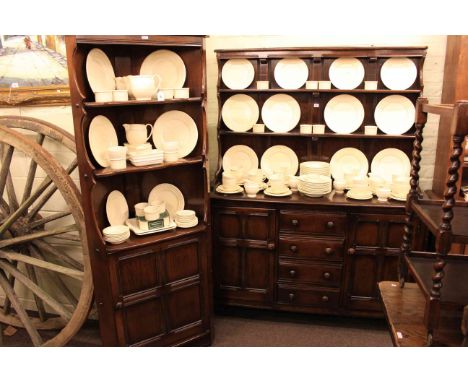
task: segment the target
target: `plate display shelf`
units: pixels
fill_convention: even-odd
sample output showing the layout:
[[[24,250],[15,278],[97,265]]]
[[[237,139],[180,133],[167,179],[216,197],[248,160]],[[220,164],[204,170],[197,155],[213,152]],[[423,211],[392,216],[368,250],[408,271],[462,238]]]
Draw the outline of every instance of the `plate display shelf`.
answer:
[[[211,256],[210,239],[210,218],[207,169],[206,86],[204,36],[116,36],[67,36],[66,41],[74,125],[87,237],[95,287],[95,297],[99,315],[101,340],[105,346],[168,346],[190,344],[211,344],[211,322],[210,271]],[[95,116],[102,115],[108,118],[115,128],[120,146],[126,142],[124,123],[154,124],[159,115],[172,110],[180,110],[190,115],[197,125],[198,141],[191,154],[175,162],[135,167],[128,162],[126,169],[116,170],[100,167],[92,155],[88,138],[89,125]],[[87,78],[86,69],[87,54],[94,48],[99,48],[106,54],[112,64],[116,77],[139,74],[143,60],[151,53],[161,49],[173,51],[183,60],[186,70],[185,86],[190,89],[190,99],[147,100],[134,100],[115,102],[96,102]],[[130,217],[134,217],[134,204],[148,200],[149,192],[159,183],[171,183],[180,189],[185,199],[185,208],[194,210],[199,220],[199,225],[188,229],[177,228],[163,233],[141,236],[133,234],[123,243],[114,245],[104,242],[102,231],[108,224],[105,208],[107,195],[116,189],[125,196],[130,212]]]
[[[349,199],[333,192],[320,198],[310,198],[297,193],[281,198],[271,197],[260,192],[253,199],[243,194],[224,195],[213,191],[211,195],[212,214],[215,305],[221,307],[225,305],[289,311],[374,317],[383,315],[377,283],[383,280],[398,280],[397,266],[405,215],[404,202],[394,201],[378,202],[376,198],[361,201]],[[377,135],[364,135],[364,125],[375,125],[374,110],[381,100],[390,95],[402,95],[414,104],[423,91],[422,73],[427,47],[324,47],[217,50],[218,78],[218,104],[220,112],[218,123],[218,163],[213,190],[221,183],[223,154],[234,145],[247,145],[254,150],[259,159],[268,148],[275,145],[286,145],[295,152],[300,162],[319,160],[328,161],[339,150],[346,147],[358,148],[367,158],[370,165],[376,154],[385,148],[397,148],[411,158],[415,131],[414,125],[403,135],[388,135],[379,130]],[[301,110],[299,123],[290,131],[283,133],[272,132],[266,127],[263,133],[250,130],[243,132],[231,131],[225,124],[221,116],[222,105],[234,94],[247,94],[257,102],[260,111],[268,98],[276,94],[288,94],[296,100]],[[343,57],[357,58],[364,66],[364,77],[362,83],[352,90],[332,89],[306,89],[305,84],[298,89],[282,89],[275,80],[275,67],[283,58],[301,58],[308,67],[308,81],[329,81],[329,68],[335,60]],[[325,107],[332,98],[343,93],[358,98],[364,109],[364,119],[358,129],[350,134],[336,134],[327,125],[324,134],[301,134],[299,124],[325,124],[324,113]],[[416,80],[407,90],[390,90],[383,84],[380,73],[383,64],[390,58],[405,57],[412,61],[417,69]],[[253,82],[245,89],[230,89],[223,83],[222,69],[226,62],[237,58],[248,59],[255,71]],[[414,248],[422,248],[426,232],[416,221],[414,240]],[[365,90],[364,81],[377,81],[377,90]],[[269,81],[269,89],[257,89],[256,81]],[[261,113],[257,123],[263,123]]]

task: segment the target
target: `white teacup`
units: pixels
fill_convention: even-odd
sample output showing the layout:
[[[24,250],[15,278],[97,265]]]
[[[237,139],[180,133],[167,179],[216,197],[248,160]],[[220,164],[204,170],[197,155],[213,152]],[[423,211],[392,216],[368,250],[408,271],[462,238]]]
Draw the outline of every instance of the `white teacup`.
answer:
[[[160,218],[161,209],[160,206],[150,205],[148,206],[144,208],[144,212],[145,220],[150,221],[154,221]]]
[[[247,196],[252,198],[256,196],[256,195],[260,189],[260,188],[257,182],[246,181],[244,184],[244,188],[247,194]]]
[[[325,132],[325,125],[323,124],[314,124],[313,127],[313,133],[316,134],[324,134]]]
[[[300,133],[303,134],[311,134],[312,132],[312,124],[301,124],[300,127]]]
[[[177,99],[188,99],[189,97],[189,88],[181,88],[179,89],[174,89],[174,98]]]
[[[141,202],[134,205],[135,210],[135,214],[138,219],[140,219],[140,220],[145,218],[144,208],[146,208],[149,204],[145,202]]]
[[[123,159],[111,159],[110,162],[110,168],[114,170],[118,170],[125,169],[127,165],[126,163],[126,159],[125,158]]]
[[[373,125],[365,125],[364,128],[365,135],[376,135],[377,133],[377,126]]]
[[[262,172],[258,169],[253,169],[249,171],[247,175],[247,178],[249,181],[259,183],[263,181],[263,176]]]
[[[236,189],[238,186],[238,181],[236,177],[234,175],[223,172],[222,177],[222,184],[223,188],[227,191],[231,191]]]
[[[269,81],[257,81],[256,84],[257,85],[257,89],[266,90],[264,89],[269,89]]]
[[[331,89],[331,81],[318,81],[319,90],[320,89],[327,90]]]
[[[115,77],[115,81],[116,89],[119,90],[128,90],[126,80],[124,77]]]
[[[280,193],[285,192],[287,188],[284,183],[284,178],[285,177],[280,174],[274,174],[270,176],[269,180],[270,188],[273,193]]]
[[[95,101],[98,102],[112,102],[113,100],[113,95],[112,90],[108,90],[110,91],[98,91],[94,93],[95,95]]]
[[[123,124],[125,129],[127,142],[132,145],[138,145],[143,144],[147,142],[151,136],[153,132],[153,126],[150,124]],[[150,131],[149,136],[147,132],[147,127],[150,127]]]
[[[380,187],[376,189],[376,194],[379,201],[387,201],[387,200],[391,193],[391,190],[388,188],[382,187]]]
[[[339,194],[343,194],[344,191],[346,186],[346,181],[343,179],[335,179],[333,183],[333,187],[336,193]]]
[[[365,90],[377,90],[377,87],[378,81],[364,81],[364,86]]]
[[[318,89],[319,83],[318,81],[306,81],[306,89]]]
[[[127,147],[123,146],[110,146],[112,147],[108,147],[107,151],[109,160],[117,160],[126,159],[127,149]]]
[[[263,124],[254,124],[253,127],[253,132],[258,133],[263,133],[265,130],[265,125]]]
[[[346,184],[346,188],[351,188],[353,185],[353,181],[357,174],[357,172],[355,171],[347,171],[345,172],[344,173],[344,177]]]
[[[298,177],[294,175],[290,175],[288,178],[288,184],[291,189],[292,190],[296,191],[298,187]]]

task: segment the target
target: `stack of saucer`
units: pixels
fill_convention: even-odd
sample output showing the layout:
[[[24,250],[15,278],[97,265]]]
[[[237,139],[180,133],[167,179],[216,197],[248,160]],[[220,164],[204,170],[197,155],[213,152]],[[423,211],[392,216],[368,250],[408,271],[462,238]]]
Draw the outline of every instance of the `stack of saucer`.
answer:
[[[163,150],[155,149],[150,150],[142,152],[131,152],[128,156],[131,163],[135,166],[142,166],[154,164],[158,164],[163,162],[164,154]]]
[[[196,226],[198,223],[198,219],[195,213],[195,211],[191,210],[180,210],[176,212],[176,214],[175,221],[177,225],[177,227],[184,228],[190,228]]]
[[[132,154],[145,154],[151,151],[152,147],[150,143],[139,144],[133,145],[128,143],[124,143],[125,147],[127,147],[127,152],[128,156]]]
[[[367,200],[373,198],[373,193],[371,188],[369,184],[369,179],[366,177],[355,177],[352,182],[352,185],[346,195],[349,198],[359,200]]]
[[[167,162],[176,162],[179,158],[179,143],[176,141],[169,141],[164,143],[163,147],[164,153],[164,161]]]
[[[103,230],[104,240],[112,244],[118,244],[122,243],[127,240],[130,236],[130,231],[128,226],[124,225],[113,225],[115,226],[111,226],[107,227]]]
[[[330,165],[328,162],[316,161],[306,161],[308,162],[304,162],[300,163],[300,175],[316,174],[319,175],[330,176]]]
[[[298,190],[300,193],[310,197],[320,197],[331,192],[332,184],[331,177],[329,176],[314,174],[308,174],[299,176],[298,185]]]
[[[410,190],[410,186],[409,177],[393,177],[392,180],[390,197],[393,199],[401,201],[405,201]]]

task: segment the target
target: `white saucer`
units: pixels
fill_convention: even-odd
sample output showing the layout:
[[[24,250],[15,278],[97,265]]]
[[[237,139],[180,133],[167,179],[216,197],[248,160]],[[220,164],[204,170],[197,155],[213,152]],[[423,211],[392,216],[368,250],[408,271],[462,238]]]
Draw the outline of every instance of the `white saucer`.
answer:
[[[351,198],[349,199],[362,200],[368,200],[373,198],[373,194],[371,193],[366,194],[362,194],[354,195],[350,190],[348,193],[347,191],[346,197]]]
[[[188,223],[181,223],[176,221],[177,227],[182,228],[191,228],[197,226],[199,221],[197,217],[196,216],[194,220]]]
[[[407,199],[405,195],[404,197],[399,195],[390,194],[389,198],[390,198],[397,201],[406,201]]]
[[[216,192],[226,194],[234,194],[243,192],[243,188],[240,186],[233,190],[225,190],[223,186],[224,185],[220,185],[216,188]]]
[[[267,196],[279,197],[283,197],[288,196],[292,194],[292,191],[289,189],[286,191],[282,193],[273,193],[269,190],[272,189],[269,187],[264,190],[264,194],[269,195]]]

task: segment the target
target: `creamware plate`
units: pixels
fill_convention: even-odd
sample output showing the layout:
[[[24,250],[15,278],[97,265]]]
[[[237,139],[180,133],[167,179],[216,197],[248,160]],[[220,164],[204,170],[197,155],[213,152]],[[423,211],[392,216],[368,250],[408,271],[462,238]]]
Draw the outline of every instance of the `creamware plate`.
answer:
[[[115,89],[115,75],[113,67],[108,57],[101,49],[93,48],[88,54],[86,60],[86,73],[89,84],[93,92],[104,91],[110,91]]]
[[[277,145],[271,147],[265,151],[261,158],[261,168],[269,178],[273,173],[283,173],[283,169],[285,175],[295,175],[298,169],[299,162],[297,156],[293,150],[286,146],[282,145]]]
[[[255,123],[257,123],[259,116],[259,108],[255,100],[250,96],[243,94],[236,94],[227,99],[223,105],[221,113],[223,121],[230,130],[237,132],[245,132],[251,129]]]
[[[292,96],[285,94],[276,94],[267,99],[263,105],[261,115],[262,113],[262,119],[267,128],[274,132],[283,133],[288,132],[296,127],[299,122],[301,115],[301,110],[299,104]]]
[[[392,175],[404,176],[407,177],[410,175],[411,167],[410,159],[408,157],[404,152],[398,149],[394,148],[388,148],[383,150],[382,150],[376,154],[371,163],[371,172],[376,175],[382,178],[387,182],[392,182]]]
[[[259,161],[255,151],[248,146],[244,145],[236,145],[229,148],[225,153],[222,160],[222,164],[224,171],[236,169],[242,172],[242,177],[246,176],[250,170],[257,169],[258,167]]]
[[[174,89],[183,88],[186,78],[186,69],[183,59],[176,53],[166,49],[162,49],[153,52],[146,57],[143,62],[140,69],[140,75],[152,75],[157,74],[161,79],[160,89]]]
[[[357,130],[361,125],[364,119],[365,112],[362,103],[354,96],[346,94],[342,94],[334,97],[326,104],[324,111],[324,118],[327,125],[333,132],[340,134],[349,134]]]
[[[411,101],[407,97],[400,95],[391,95],[382,99],[377,105],[374,114],[376,124],[380,130],[386,134],[393,135],[398,135],[406,133],[413,125],[415,121],[415,107]]]
[[[403,57],[394,57],[386,60],[382,66],[380,74],[382,81],[386,87],[392,90],[405,90],[411,87],[416,79],[417,75],[417,69],[415,63],[411,59]]]
[[[360,60],[356,58],[352,57],[342,57],[334,60],[329,69],[329,76],[332,83],[336,88],[344,90],[357,88],[363,81],[365,72],[364,67]]]
[[[149,203],[152,204],[157,200],[160,201],[165,202],[167,210],[173,220],[176,216],[176,212],[184,209],[185,203],[184,197],[182,193],[179,188],[172,184],[167,183],[163,183],[154,187],[151,191],[148,198]]]
[[[275,80],[280,87],[284,89],[298,89],[302,87],[308,79],[309,71],[306,63],[302,59],[298,58],[284,58],[279,61],[275,67],[274,72],[274,76]]]
[[[357,176],[366,176],[368,172],[369,164],[367,159],[365,155],[359,150],[355,148],[348,148],[339,149],[331,158],[330,165],[331,173],[334,179],[344,179],[344,174],[347,173],[356,172]]]
[[[106,202],[106,213],[110,226],[120,225],[124,225],[126,220],[129,218],[129,209],[128,204],[124,195],[118,190],[113,190],[108,196]]]
[[[110,161],[108,157],[107,149],[112,146],[118,146],[118,138],[112,122],[107,117],[99,115],[94,117],[90,124],[88,135],[89,145],[93,156],[99,165],[106,167],[110,166]]]
[[[221,76],[224,84],[231,89],[244,89],[250,86],[255,76],[255,72],[254,68],[252,64],[249,60],[245,59],[230,59],[224,64],[221,72]]]

